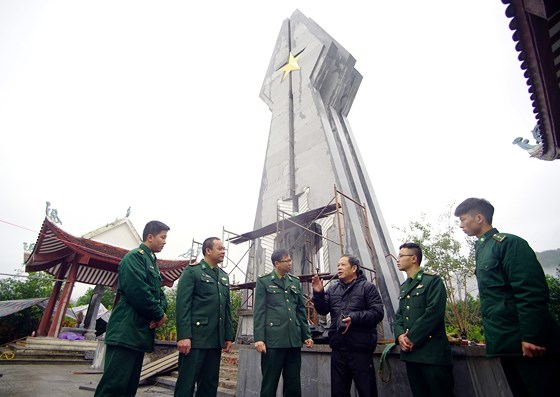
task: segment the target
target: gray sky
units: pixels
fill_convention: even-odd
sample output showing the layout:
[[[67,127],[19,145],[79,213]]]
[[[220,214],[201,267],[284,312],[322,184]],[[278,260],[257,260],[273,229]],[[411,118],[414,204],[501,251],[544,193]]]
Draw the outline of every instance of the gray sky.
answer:
[[[260,185],[271,114],[258,95],[282,22],[297,8],[314,20],[357,59],[356,68],[364,77],[348,118],[396,247],[402,240],[392,225],[404,226],[424,213],[434,219],[450,205],[472,195],[489,199],[497,207],[493,224],[502,231],[521,235],[538,251],[558,248],[560,201],[558,183],[560,161],[546,162],[529,158],[528,154],[510,143],[518,136],[530,138],[535,120],[503,4],[498,0],[473,0],[466,8],[464,3],[446,0],[424,2],[256,1],[160,2],[134,1],[0,1],[0,185],[0,234],[4,243],[0,272],[11,273],[22,265],[23,242],[34,243],[43,220],[46,200],[57,210],[64,230],[79,236],[124,216],[128,207],[132,206],[131,220],[140,233],[147,220],[160,219],[171,227],[167,245],[159,257],[173,259],[190,247],[191,241],[222,233],[222,227],[241,234],[252,229]]]

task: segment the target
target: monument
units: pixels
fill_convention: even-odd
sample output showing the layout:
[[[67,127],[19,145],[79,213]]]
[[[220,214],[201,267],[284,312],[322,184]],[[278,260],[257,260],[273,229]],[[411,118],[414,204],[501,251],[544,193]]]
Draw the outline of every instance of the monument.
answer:
[[[231,241],[236,242],[255,240],[250,252],[246,278],[247,283],[253,282],[257,276],[271,271],[270,255],[275,248],[288,248],[294,258],[292,273],[299,276],[318,272],[335,274],[338,260],[343,253],[349,253],[359,257],[371,280],[377,284],[385,306],[385,319],[380,333],[386,338],[391,338],[397,298],[402,275],[397,271],[391,240],[347,117],[363,76],[354,67],[356,60],[317,24],[297,10],[282,25],[261,90],[260,96],[272,112],[268,143],[253,231]],[[252,317],[247,315],[240,318],[240,332],[252,333]]]

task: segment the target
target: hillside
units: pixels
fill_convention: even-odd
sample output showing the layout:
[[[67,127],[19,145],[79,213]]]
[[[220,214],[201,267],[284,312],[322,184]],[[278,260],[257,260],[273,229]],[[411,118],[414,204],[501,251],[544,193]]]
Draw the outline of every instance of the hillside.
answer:
[[[536,252],[537,257],[542,266],[545,273],[552,276],[556,277],[556,270],[560,264],[560,248],[555,250],[549,250],[541,252]]]

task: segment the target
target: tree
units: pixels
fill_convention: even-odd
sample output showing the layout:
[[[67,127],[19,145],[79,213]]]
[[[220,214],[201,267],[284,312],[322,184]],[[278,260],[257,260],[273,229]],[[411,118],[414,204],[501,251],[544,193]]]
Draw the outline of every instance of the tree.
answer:
[[[107,287],[105,287],[101,301],[101,302],[109,311],[112,307],[116,296],[116,292]],[[85,293],[85,294],[77,299],[75,306],[89,305],[93,292],[94,288],[89,288]]]
[[[12,277],[0,280],[0,301],[39,298],[48,298],[52,292],[53,286],[53,277],[47,273],[39,272],[33,274],[28,277]],[[42,310],[34,306],[29,308],[2,318],[0,318],[0,345],[29,335],[38,327],[42,314]]]
[[[557,267],[556,277],[546,275],[546,278],[549,289],[550,294],[549,309],[552,316],[559,325],[560,323],[560,266]]]
[[[159,328],[158,327],[157,333],[160,339],[170,334],[176,332],[176,306],[177,288],[166,288],[165,286],[164,291],[168,304],[166,312],[167,319],[165,323]]]
[[[242,290],[230,290],[230,296],[231,308],[232,320],[233,336],[235,340],[237,333],[238,323],[239,321],[238,310],[241,306],[242,302]]]
[[[398,228],[405,236],[405,240],[417,243],[422,247],[423,254],[425,261],[425,269],[440,275],[446,287],[448,308],[446,312],[446,320],[453,328],[457,329],[463,338],[467,337],[469,331],[473,332],[473,327],[480,327],[480,313],[479,302],[471,296],[468,287],[468,281],[473,278],[475,265],[474,254],[474,239],[465,236],[463,242],[459,241],[455,235],[459,225],[453,216],[452,203],[446,212],[440,215],[436,229],[426,220],[426,215],[422,214],[420,221],[411,221],[407,228]]]
[[[53,277],[49,274],[42,272],[35,273],[27,277],[20,273],[16,276],[0,280],[0,301],[49,297],[52,291],[53,285]]]

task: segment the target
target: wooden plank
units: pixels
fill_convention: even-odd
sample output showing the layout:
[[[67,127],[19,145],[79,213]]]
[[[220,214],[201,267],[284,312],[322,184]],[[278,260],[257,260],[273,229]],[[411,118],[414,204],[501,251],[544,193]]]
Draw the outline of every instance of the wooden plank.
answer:
[[[156,372],[170,366],[172,366],[178,363],[178,358],[173,359],[163,360],[152,366],[151,367],[146,369],[144,372],[148,373],[149,372]]]
[[[174,368],[178,365],[178,356],[180,352],[176,351],[160,359],[153,362],[149,363],[142,367],[142,369],[140,377],[140,381],[144,380],[150,377],[158,374],[164,372],[168,371]]]
[[[178,352],[175,352],[152,362],[145,364],[142,368],[143,372],[153,368],[165,363],[169,361],[176,361],[178,358]]]

